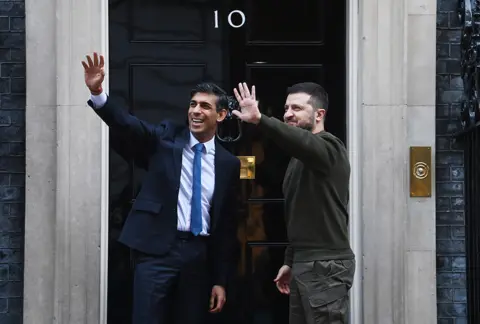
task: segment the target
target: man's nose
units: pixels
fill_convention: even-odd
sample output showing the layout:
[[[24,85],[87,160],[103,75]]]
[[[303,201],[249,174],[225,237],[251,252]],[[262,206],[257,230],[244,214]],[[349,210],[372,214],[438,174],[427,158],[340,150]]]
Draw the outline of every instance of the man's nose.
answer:
[[[198,104],[193,107],[191,109],[193,113],[199,113],[200,111],[200,105]]]
[[[292,117],[293,115],[290,109],[288,109],[285,111],[284,118],[284,119],[288,119]]]

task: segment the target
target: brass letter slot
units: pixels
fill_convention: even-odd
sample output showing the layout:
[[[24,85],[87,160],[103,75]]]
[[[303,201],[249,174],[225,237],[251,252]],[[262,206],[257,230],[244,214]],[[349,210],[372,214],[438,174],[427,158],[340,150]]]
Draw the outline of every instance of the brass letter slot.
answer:
[[[241,163],[240,172],[240,179],[246,179],[250,180],[251,179],[255,179],[255,156],[237,156],[239,159]]]
[[[410,197],[431,197],[432,182],[431,175],[431,147],[410,147]]]

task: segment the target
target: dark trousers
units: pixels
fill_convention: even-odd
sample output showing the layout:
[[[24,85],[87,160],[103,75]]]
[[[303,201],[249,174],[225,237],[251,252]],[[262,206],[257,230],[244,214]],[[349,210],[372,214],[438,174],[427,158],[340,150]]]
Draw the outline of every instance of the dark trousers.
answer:
[[[292,279],[290,285],[290,297],[289,324],[345,324],[349,323],[349,297],[348,293],[353,283],[355,268],[355,260],[329,260],[325,261],[303,262],[294,262],[292,269]]]
[[[178,237],[169,252],[163,256],[154,256],[135,252],[134,290],[133,309],[133,324],[203,324],[208,310],[210,288],[208,284],[207,257],[207,245],[206,238],[189,236],[188,232],[184,237]]]

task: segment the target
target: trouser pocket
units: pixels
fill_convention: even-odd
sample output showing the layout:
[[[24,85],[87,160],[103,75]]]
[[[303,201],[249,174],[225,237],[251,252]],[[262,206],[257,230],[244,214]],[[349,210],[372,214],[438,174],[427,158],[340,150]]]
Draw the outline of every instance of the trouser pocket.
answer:
[[[299,263],[293,264],[293,278],[298,286],[299,292],[302,296],[302,300],[306,323],[311,324],[344,324],[348,323],[348,319],[349,299],[348,292],[352,285],[355,271],[355,260],[324,260],[311,262]]]
[[[312,322],[316,324],[343,324],[348,323],[348,310],[349,302],[347,285],[343,284],[339,284],[339,285],[322,288],[318,290],[312,289],[308,292],[308,296],[309,306],[311,309]]]

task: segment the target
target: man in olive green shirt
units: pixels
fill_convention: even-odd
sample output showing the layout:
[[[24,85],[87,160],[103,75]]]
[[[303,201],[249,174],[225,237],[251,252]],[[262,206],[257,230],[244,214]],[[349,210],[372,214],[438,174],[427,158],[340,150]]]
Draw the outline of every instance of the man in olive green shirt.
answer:
[[[285,106],[284,122],[261,114],[256,99],[254,86],[250,92],[246,84],[239,84],[239,89],[233,89],[242,110],[233,113],[242,120],[256,125],[290,155],[291,159],[284,178],[283,189],[285,199],[287,231],[290,244],[286,251],[284,263],[275,279],[278,290],[282,293],[290,295],[290,324],[341,324],[348,323],[349,298],[348,293],[352,285],[355,271],[355,258],[350,246],[348,231],[348,207],[350,167],[347,150],[342,142],[324,129],[324,121],[328,106],[328,96],[324,89],[318,84],[306,82],[297,84],[289,88]]]

